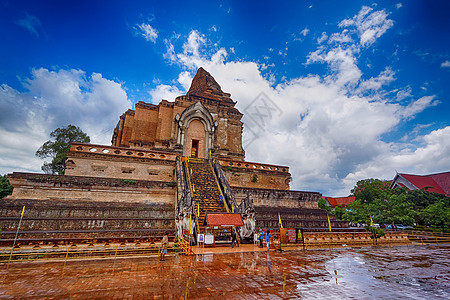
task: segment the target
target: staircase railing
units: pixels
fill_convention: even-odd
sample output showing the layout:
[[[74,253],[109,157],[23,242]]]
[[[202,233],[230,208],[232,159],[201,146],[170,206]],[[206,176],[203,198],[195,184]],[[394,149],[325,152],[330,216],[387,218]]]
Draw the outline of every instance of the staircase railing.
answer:
[[[234,210],[229,206],[227,201],[225,199],[225,195],[224,195],[217,176],[212,163],[212,160],[208,160],[209,165],[211,168],[212,173],[216,184],[221,197],[222,197],[225,210],[228,212],[233,212]]]
[[[190,242],[182,238],[180,238],[179,241],[179,246],[181,251],[186,255],[191,255],[195,254],[192,249],[192,246]]]
[[[189,217],[195,225],[196,222],[195,205],[192,197],[191,188],[186,166],[183,160],[185,159],[179,156],[176,159],[176,166],[177,188],[176,218],[181,225],[177,233],[180,238],[182,238],[184,229],[182,224],[184,219]]]
[[[240,214],[240,210],[235,199],[231,188],[218,161],[214,158],[212,164],[215,175],[215,176],[219,184],[220,189],[228,206],[231,210],[231,211],[236,213],[239,212]]]
[[[182,161],[182,157],[176,157],[176,166],[177,188],[177,209],[176,213],[178,214],[182,212],[184,207],[188,206],[188,207],[192,205],[192,199],[191,192],[187,175],[187,171],[185,166]]]
[[[191,217],[192,221],[194,224],[194,228],[196,228],[196,232],[199,233],[199,222],[197,214],[197,204],[193,196],[195,192],[195,187],[192,185],[191,180],[191,176],[190,169],[188,164],[189,162],[192,158],[186,157],[184,157],[185,160],[183,164],[185,171],[184,173],[186,178],[186,183],[188,187],[186,189],[190,196],[190,201],[192,209],[191,212]]]

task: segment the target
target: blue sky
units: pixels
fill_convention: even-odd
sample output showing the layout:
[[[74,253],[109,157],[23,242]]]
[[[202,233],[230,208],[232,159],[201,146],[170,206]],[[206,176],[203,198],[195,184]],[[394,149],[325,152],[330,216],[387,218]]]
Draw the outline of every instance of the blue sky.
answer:
[[[224,91],[229,92],[243,114],[246,160],[289,165],[293,178],[291,188],[299,190],[318,191],[330,196],[346,196],[358,179],[371,178],[392,179],[396,171],[423,174],[450,170],[450,85],[450,1],[287,1],[280,3],[268,1],[0,1],[0,137],[0,174],[16,171],[40,172],[41,161],[33,155],[54,128],[72,123],[79,126],[91,136],[93,143],[108,144],[120,114],[139,101],[157,103],[163,98],[172,101],[187,90],[197,68],[202,66],[214,76]],[[261,124],[250,116],[262,92],[276,111]]]

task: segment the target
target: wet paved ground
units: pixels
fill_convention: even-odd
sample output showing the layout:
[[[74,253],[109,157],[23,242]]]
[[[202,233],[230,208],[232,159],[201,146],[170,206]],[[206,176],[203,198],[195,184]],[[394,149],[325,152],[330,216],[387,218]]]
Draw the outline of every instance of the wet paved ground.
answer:
[[[18,299],[31,298],[62,299],[60,298],[120,299],[281,299],[450,299],[450,247],[422,246],[399,246],[397,247],[379,247],[352,249],[343,249],[279,252],[234,253],[228,254],[208,254],[188,257],[182,256],[168,256],[166,262],[161,262],[154,258],[131,258],[115,260],[98,260],[68,261],[64,269],[64,262],[35,262],[13,263],[6,270],[6,264],[0,264],[0,299],[14,298]]]

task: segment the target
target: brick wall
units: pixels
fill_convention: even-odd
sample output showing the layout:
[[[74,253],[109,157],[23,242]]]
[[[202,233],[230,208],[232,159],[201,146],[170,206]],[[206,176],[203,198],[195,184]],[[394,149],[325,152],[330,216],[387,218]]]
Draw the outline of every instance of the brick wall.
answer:
[[[15,235],[23,205],[25,210],[18,237],[18,244],[51,243],[69,243],[95,239],[100,240],[142,240],[150,237],[159,238],[166,231],[174,232],[174,205],[166,205],[146,203],[103,202],[83,201],[43,200],[39,199],[3,199],[0,208],[0,226],[2,233],[0,240],[0,245],[11,245]]]
[[[322,194],[315,192],[292,191],[284,190],[276,190],[256,188],[236,187],[231,187],[237,202],[239,203],[249,195],[250,195],[253,200],[255,206],[262,206],[278,208],[282,207],[287,208],[303,208],[318,209],[318,202]]]
[[[56,200],[61,201],[87,200],[91,201],[108,202],[127,202],[157,204],[174,205],[176,190],[176,186],[175,182],[169,182],[147,181],[105,178],[84,177],[61,175],[54,176],[42,174],[24,173],[14,173],[7,176],[14,189],[13,194],[8,198],[15,199]]]

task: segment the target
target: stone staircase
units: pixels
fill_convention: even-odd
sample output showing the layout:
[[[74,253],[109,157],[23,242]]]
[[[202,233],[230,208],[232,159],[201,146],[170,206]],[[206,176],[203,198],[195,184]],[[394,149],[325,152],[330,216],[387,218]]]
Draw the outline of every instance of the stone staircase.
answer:
[[[200,232],[203,232],[206,213],[211,212],[226,212],[224,202],[219,200],[219,196],[221,195],[219,188],[217,184],[215,175],[209,161],[204,159],[194,159],[190,158],[187,164],[193,198],[195,202],[195,209],[197,212],[197,203],[199,206],[199,212],[198,223]]]

